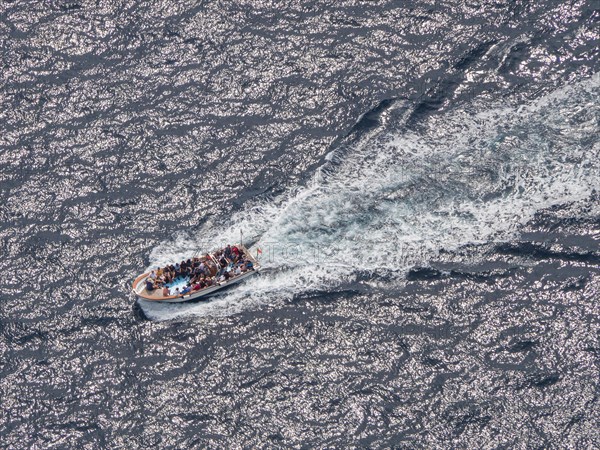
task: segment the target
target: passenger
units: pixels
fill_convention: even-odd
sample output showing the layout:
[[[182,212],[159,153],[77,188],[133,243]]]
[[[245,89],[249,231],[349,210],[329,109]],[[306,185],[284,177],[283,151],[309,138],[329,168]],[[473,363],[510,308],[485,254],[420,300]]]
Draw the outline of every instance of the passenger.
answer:
[[[236,276],[241,274],[241,269],[239,265],[237,266],[236,266],[233,272]]]
[[[200,283],[196,283],[193,288],[194,292],[195,291],[202,289],[202,287]]]
[[[246,268],[249,270],[254,270],[253,264],[251,260],[247,260],[246,264]]]
[[[170,295],[169,288],[165,286],[162,291],[162,295],[166,297]]]
[[[232,250],[230,245],[227,245],[227,246],[224,251],[224,254],[225,258],[230,259],[232,259]]]
[[[153,271],[155,270],[151,271],[150,275],[150,279],[151,277],[154,281],[157,277],[157,275],[155,271]]]
[[[146,280],[146,289],[148,292],[152,292],[154,289],[154,284],[151,278],[148,277]]]
[[[192,289],[192,287],[190,286],[186,286],[181,292],[182,295],[189,293]]]
[[[180,288],[176,288],[174,293],[173,295],[178,296],[182,295],[181,294],[180,290],[178,289]]]
[[[222,282],[226,281],[231,278],[231,277],[230,273],[224,270],[223,270],[218,278],[219,281]]]

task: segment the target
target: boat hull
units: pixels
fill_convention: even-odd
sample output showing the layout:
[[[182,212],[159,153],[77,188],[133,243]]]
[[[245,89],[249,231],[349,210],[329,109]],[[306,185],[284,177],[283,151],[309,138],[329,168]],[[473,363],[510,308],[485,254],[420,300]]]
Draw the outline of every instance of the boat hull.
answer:
[[[179,303],[203,300],[212,295],[244,280],[258,273],[261,267],[259,263],[243,245],[238,246],[244,252],[244,257],[252,262],[254,268],[228,279],[227,281],[217,282],[214,285],[206,287],[200,290],[191,292],[183,295],[172,295],[166,296],[162,295],[162,291],[157,290],[149,291],[146,290],[146,280],[150,273],[143,273],[134,280],[133,285],[133,293],[140,299],[151,302],[174,303]],[[209,257],[216,263],[218,263],[210,253]]]
[[[204,299],[240,282],[258,273],[257,270],[251,270],[227,281],[217,283],[216,285],[207,287],[201,290],[178,296],[171,296],[165,297],[158,294],[154,295],[149,295],[145,290],[145,280],[149,273],[145,273],[136,278],[133,284],[133,292],[138,298],[148,301],[166,303],[179,303],[204,300]]]

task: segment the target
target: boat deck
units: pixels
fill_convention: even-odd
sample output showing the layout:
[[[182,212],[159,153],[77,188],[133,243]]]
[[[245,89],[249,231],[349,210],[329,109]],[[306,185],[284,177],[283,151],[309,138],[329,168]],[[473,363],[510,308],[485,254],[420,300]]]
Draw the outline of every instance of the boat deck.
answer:
[[[150,301],[179,302],[191,300],[206,296],[225,287],[236,283],[244,279],[257,272],[260,267],[258,262],[245,247],[240,246],[244,253],[246,258],[252,261],[254,268],[234,276],[223,282],[217,282],[213,285],[181,295],[174,295],[164,296],[160,288],[150,291],[146,290],[145,281],[150,274],[149,271],[138,276],[133,283],[133,291],[139,297]],[[180,283],[184,283],[183,278]]]

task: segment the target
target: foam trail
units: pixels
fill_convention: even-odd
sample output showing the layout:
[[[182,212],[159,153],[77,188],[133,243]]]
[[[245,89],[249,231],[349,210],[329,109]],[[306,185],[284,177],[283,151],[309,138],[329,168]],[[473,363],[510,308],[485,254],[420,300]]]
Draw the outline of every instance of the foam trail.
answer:
[[[190,315],[220,315],[279,301],[310,292],[337,289],[356,281],[358,274],[384,275],[388,279],[402,281],[406,269],[436,257],[440,250],[454,250],[466,244],[508,239],[537,211],[552,205],[584,199],[599,187],[598,100],[600,78],[598,74],[587,80],[565,87],[519,108],[501,107],[484,110],[482,105],[467,105],[482,110],[477,114],[461,108],[440,116],[431,116],[419,131],[376,130],[346,151],[332,153],[308,186],[271,200],[259,202],[234,215],[231,226],[224,227],[212,221],[201,229],[202,243],[185,234],[156,248],[150,257],[155,266],[189,255],[194,248],[212,248],[224,242],[237,242],[240,228],[248,235],[258,236],[265,268],[277,269],[248,281],[209,303],[171,306],[141,303],[150,318],[165,319]]]

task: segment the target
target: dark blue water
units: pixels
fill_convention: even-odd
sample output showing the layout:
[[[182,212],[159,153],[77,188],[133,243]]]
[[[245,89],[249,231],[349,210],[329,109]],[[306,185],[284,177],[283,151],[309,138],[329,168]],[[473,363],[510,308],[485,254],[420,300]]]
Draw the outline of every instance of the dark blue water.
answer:
[[[599,14],[597,1],[489,2],[266,2],[169,1],[155,2],[52,1],[4,1],[0,6],[0,249],[0,448],[483,448],[600,448],[600,196]],[[167,305],[138,301],[131,292],[131,281],[146,269],[239,240],[240,229],[246,245],[261,249],[262,274],[203,303]]]

